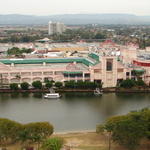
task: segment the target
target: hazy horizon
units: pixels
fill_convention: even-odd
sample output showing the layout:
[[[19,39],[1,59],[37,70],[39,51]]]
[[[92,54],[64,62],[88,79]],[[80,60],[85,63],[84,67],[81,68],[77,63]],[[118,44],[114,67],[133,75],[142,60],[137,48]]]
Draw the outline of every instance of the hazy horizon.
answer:
[[[24,15],[45,16],[53,15],[74,14],[132,14],[138,16],[150,16],[149,5],[150,7],[150,1],[148,0],[131,0],[133,1],[127,0],[121,0],[123,1],[117,0],[88,0],[90,1],[82,0],[75,0],[77,1],[71,0],[63,0],[61,1],[57,0],[53,1],[45,0],[41,1],[29,0],[21,0],[23,1],[17,0],[6,0],[0,2],[0,14],[2,15],[19,14]]]
[[[55,16],[60,15],[83,15],[81,14],[86,15],[93,15],[91,14],[96,15],[96,14],[99,15],[131,15],[140,16],[138,17],[143,16],[150,16],[150,15],[140,15],[125,13],[77,13],[71,14],[67,13],[65,14],[52,14],[52,16],[54,16],[57,15]],[[21,15],[34,16],[42,16],[40,17],[45,16],[51,16],[51,15],[38,15],[26,14],[18,14],[20,13],[17,14],[13,13],[15,14],[11,13],[13,14],[0,14],[1,15]]]

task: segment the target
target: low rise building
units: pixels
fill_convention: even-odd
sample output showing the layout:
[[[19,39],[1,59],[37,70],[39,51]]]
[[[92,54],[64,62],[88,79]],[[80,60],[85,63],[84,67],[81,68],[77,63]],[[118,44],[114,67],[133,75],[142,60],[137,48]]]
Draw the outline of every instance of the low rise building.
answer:
[[[88,81],[100,83],[103,83],[103,87],[115,87],[117,83],[125,79],[129,78],[137,81],[137,77],[134,73],[135,70],[141,73],[141,77],[148,85],[150,82],[150,64],[149,60],[140,60],[136,55],[138,48],[136,44],[136,46],[132,45],[119,46],[115,45],[111,40],[107,40],[97,48],[97,52],[91,52],[87,57],[83,57],[53,58],[47,58],[13,59],[0,59],[0,64],[1,84],[5,85],[6,84],[27,82],[31,84],[34,81],[41,80],[39,81],[43,82],[47,80],[51,80],[63,82],[72,80],[77,82],[82,81]]]

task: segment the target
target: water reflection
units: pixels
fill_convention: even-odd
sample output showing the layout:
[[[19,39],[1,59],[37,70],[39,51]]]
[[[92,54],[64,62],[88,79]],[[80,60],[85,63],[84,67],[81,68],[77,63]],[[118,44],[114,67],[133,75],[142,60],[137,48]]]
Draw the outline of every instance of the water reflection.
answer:
[[[30,93],[22,93],[22,97],[25,98],[29,98]]]
[[[45,94],[41,93],[31,93],[33,94],[25,93],[20,94],[18,93],[7,94],[3,93],[0,94],[0,117],[8,118],[21,123],[25,123],[41,121],[48,121],[53,124],[56,132],[65,131],[95,130],[96,125],[101,123],[105,123],[106,119],[110,116],[120,115],[125,114],[132,110],[138,110],[144,107],[150,106],[150,93],[132,93],[128,94],[122,93],[105,93],[102,95],[96,96],[91,92],[88,93],[84,92],[69,92],[63,93],[63,92],[59,94],[63,95],[61,98],[56,100],[44,99]]]
[[[43,94],[41,93],[35,93],[34,92],[33,97],[38,98],[42,98],[43,96]]]
[[[20,94],[16,93],[11,93],[11,98],[14,99],[15,99],[19,98]]]

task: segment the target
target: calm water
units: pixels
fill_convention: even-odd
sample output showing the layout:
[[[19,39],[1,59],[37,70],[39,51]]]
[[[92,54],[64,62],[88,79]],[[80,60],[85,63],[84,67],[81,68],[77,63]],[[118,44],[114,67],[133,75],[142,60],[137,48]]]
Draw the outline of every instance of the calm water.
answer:
[[[68,92],[66,93],[60,93],[63,97],[57,100],[52,100],[44,99],[44,94],[40,93],[34,94],[0,94],[0,118],[7,118],[21,123],[25,123],[41,121],[49,121],[54,127],[55,132],[69,132],[76,131],[95,130],[97,124],[105,123],[107,117],[116,115],[120,115],[125,114],[132,110],[138,110],[144,107],[150,106],[150,93],[134,93],[128,94],[130,93],[124,94],[120,93],[120,94],[113,93],[105,94],[95,97],[93,93],[86,93]]]

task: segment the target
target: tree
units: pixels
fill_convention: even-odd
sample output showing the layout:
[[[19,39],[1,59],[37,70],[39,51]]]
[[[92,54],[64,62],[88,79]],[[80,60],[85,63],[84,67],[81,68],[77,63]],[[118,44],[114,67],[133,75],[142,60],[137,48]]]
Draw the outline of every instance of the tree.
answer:
[[[145,137],[146,137],[147,133],[147,127],[142,124],[136,122],[132,120],[126,119],[128,120],[125,120],[117,122],[113,129],[112,139],[113,141],[114,142],[124,146],[130,150],[135,150],[137,146],[139,146],[141,140]]]
[[[17,74],[15,77],[17,77],[15,78],[20,80],[21,78],[21,76]]]
[[[76,82],[75,85],[76,88],[83,89],[87,87],[90,87],[85,83],[87,82],[81,81],[80,82]],[[87,86],[86,87],[86,85],[87,85]]]
[[[31,133],[30,135],[30,130],[29,130],[25,128],[25,129],[20,131],[18,135],[18,139],[17,137],[16,141],[21,141],[21,144],[25,143],[27,141],[32,140]],[[27,145],[26,146],[27,148]]]
[[[127,79],[125,80],[124,80],[121,82],[121,86],[125,88],[130,88],[134,86],[135,84],[135,82],[131,79]]]
[[[30,36],[23,36],[22,39],[23,42],[31,42],[32,41],[32,37]]]
[[[90,86],[89,84],[90,88],[90,89],[94,89],[98,86],[97,83],[94,82],[90,82]]]
[[[108,139],[109,143],[109,150],[110,150],[111,146],[112,133],[114,128],[114,125],[112,124],[106,124],[105,127],[106,130],[109,134],[109,141]]]
[[[15,35],[14,35],[10,37],[10,41],[15,43],[19,42],[19,38]]]
[[[21,52],[22,50],[22,53],[31,53],[32,51],[32,49],[28,48],[30,49],[22,48]]]
[[[21,50],[17,47],[12,47],[14,48],[8,49],[7,53],[10,55],[18,55],[22,54]]]
[[[101,83],[98,85],[101,90],[103,86],[103,83]]]
[[[38,150],[40,147],[40,143],[42,142],[53,133],[54,128],[53,127],[49,122],[34,122],[36,123],[32,123],[26,124],[25,128],[30,131],[30,136],[31,136],[33,141],[36,142],[38,142]]]
[[[113,140],[113,142],[118,143],[126,147],[131,150],[133,150],[139,145],[141,140],[144,138],[149,138],[150,124],[149,122],[150,118],[150,111],[147,107],[147,109],[143,109],[139,111],[133,111],[127,114],[128,115],[115,116],[109,117],[106,122],[105,128],[104,128],[109,134],[109,150],[110,150],[111,144],[111,140]],[[137,136],[138,138],[135,137]]]
[[[88,32],[82,32],[80,36],[81,36],[81,38],[85,39],[89,39],[90,37],[90,33]]]
[[[32,84],[32,86],[36,88],[37,89],[41,89],[42,87],[42,82],[40,81],[33,81]]]
[[[116,123],[120,121],[125,119],[127,117],[124,115],[120,116],[112,116],[108,118],[106,122],[105,129],[109,134],[109,150],[110,150],[111,146],[111,142],[113,129]]]
[[[50,88],[53,86],[52,82],[46,82],[45,87]]]
[[[9,125],[12,127],[8,128],[9,130],[9,138],[10,138],[12,143],[14,143],[19,134],[19,132],[23,129],[23,125],[17,122],[11,120],[11,124]]]
[[[24,83],[21,83],[21,89],[23,90],[27,90],[29,86],[30,85],[26,82],[22,82]]]
[[[106,36],[103,34],[99,32],[99,34],[98,32],[95,36],[95,39],[106,39]]]
[[[18,74],[15,76],[17,80],[17,82],[20,82],[21,77],[20,74]]]
[[[62,82],[56,82],[55,85],[56,87],[60,88],[62,86]]]
[[[137,80],[140,80],[140,77],[144,74],[145,70],[140,71],[136,70],[132,70],[132,73],[136,76]]]
[[[72,90],[75,86],[76,81],[75,83],[75,81],[69,81],[65,82],[65,87],[68,88],[72,88]]]
[[[96,128],[96,133],[101,134],[102,135],[104,131],[105,127],[105,125],[101,124],[99,125],[97,125]]]
[[[108,118],[107,117],[106,124],[107,125],[115,125],[117,122],[127,119],[127,116],[126,115],[122,115],[120,116],[112,116]]]
[[[25,128],[26,126],[26,129],[31,130],[29,131],[33,134],[35,134],[35,133],[40,135],[44,137],[45,138],[51,135],[52,134],[54,129],[52,125],[48,122],[34,122],[36,123],[32,123],[26,124]]]
[[[34,142],[38,142],[38,150],[40,150],[40,143],[44,141],[44,139],[40,134],[36,133],[35,132],[32,136],[32,137],[34,141]]]
[[[109,135],[108,138],[109,145],[107,146],[109,146],[109,150],[110,150],[111,146],[111,142],[113,130],[115,125],[118,121],[122,120],[126,117],[122,115],[123,116],[113,116],[108,118],[106,122],[106,125],[97,125],[96,128],[96,132],[99,134],[103,134],[104,130],[108,132]]]
[[[10,85],[10,89],[14,90],[18,90],[18,84],[16,83],[11,83]]]
[[[42,149],[45,150],[45,149],[48,150],[60,150],[62,147],[65,141],[61,138],[59,137],[53,137],[55,138],[50,138],[45,141],[42,146]]]
[[[147,127],[147,130],[149,133],[147,136],[147,137],[150,141],[150,109],[147,107],[145,108],[144,108],[138,111],[131,111],[128,115],[127,113],[128,118],[133,120],[141,124],[142,124]]]
[[[145,82],[141,79],[140,79],[136,81],[136,84],[139,86],[144,86],[145,84]]]
[[[6,140],[11,139],[12,143],[18,136],[18,134],[22,127],[22,125],[14,121],[12,121],[8,119],[4,118],[0,118],[0,143],[4,142],[2,141],[8,141]]]

